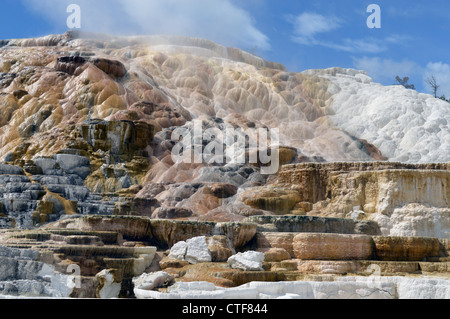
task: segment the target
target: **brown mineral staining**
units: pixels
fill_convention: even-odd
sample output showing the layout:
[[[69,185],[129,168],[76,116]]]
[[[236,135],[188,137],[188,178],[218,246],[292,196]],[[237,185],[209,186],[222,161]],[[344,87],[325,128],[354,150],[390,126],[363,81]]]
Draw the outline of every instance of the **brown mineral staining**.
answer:
[[[56,64],[55,69],[62,72],[67,73],[70,75],[79,75],[83,70],[80,68],[86,63],[86,59],[82,57],[78,56],[66,56],[64,57],[58,57],[57,60]]]
[[[409,237],[396,237],[378,236],[374,238],[376,256],[381,260],[415,261],[430,261],[435,260],[442,256],[442,245],[437,238]]]
[[[120,61],[107,59],[103,58],[95,58],[90,61],[90,62],[103,71],[107,74],[116,79],[119,79],[126,75],[127,71],[126,67]]]
[[[248,205],[254,208],[258,208],[263,210],[267,210],[280,215],[289,213],[300,200],[300,196],[298,192],[289,188],[273,187],[267,186],[269,187],[260,187],[252,189],[245,191],[242,195],[242,201]]]
[[[325,101],[329,99],[326,80],[312,75],[289,73],[280,65],[262,60],[236,49],[225,50],[214,44],[196,41],[216,55],[224,55],[227,59],[217,59],[189,53],[189,49],[183,53],[183,43],[190,40],[179,38],[166,39],[150,38],[121,39],[124,47],[118,48],[104,45],[105,49],[95,48],[98,39],[83,39],[71,33],[34,39],[14,40],[15,46],[6,46],[2,52],[2,72],[8,72],[2,81],[2,91],[11,94],[16,98],[6,96],[8,103],[1,103],[7,117],[2,119],[4,141],[0,144],[0,156],[4,156],[19,144],[14,141],[17,137],[28,138],[37,133],[44,133],[56,127],[61,128],[69,124],[79,124],[86,120],[98,119],[112,121],[122,120],[135,121],[144,121],[155,126],[157,131],[176,126],[182,126],[193,118],[206,115],[223,118],[227,121],[252,128],[265,127],[279,127],[290,142],[294,142],[292,150],[307,146],[296,142],[304,138],[313,139],[328,124],[312,123],[324,117]],[[161,46],[154,50],[151,43],[159,44],[180,41],[174,48],[180,49],[182,53],[173,53],[170,46]],[[284,147],[282,154],[282,164],[292,162],[294,154]],[[381,157],[371,146],[369,151],[360,155],[364,158]],[[40,119],[34,119],[40,111],[44,110]],[[240,117],[237,123],[233,119],[234,114]],[[54,45],[58,45],[58,50],[49,50]]]

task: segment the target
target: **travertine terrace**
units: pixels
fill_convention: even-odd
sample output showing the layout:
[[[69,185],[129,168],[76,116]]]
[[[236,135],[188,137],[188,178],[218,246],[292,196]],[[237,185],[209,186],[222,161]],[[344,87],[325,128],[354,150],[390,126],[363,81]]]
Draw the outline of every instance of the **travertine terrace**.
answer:
[[[450,298],[449,258],[450,222],[450,130],[450,103],[399,86],[383,86],[373,82],[364,71],[338,68],[291,73],[283,65],[265,60],[235,48],[227,48],[207,40],[168,36],[117,37],[73,32],[32,39],[0,40],[0,297],[149,298]],[[199,163],[175,161],[172,152],[180,140],[172,139],[175,131],[195,132],[194,120],[207,132],[226,132],[227,128],[249,137],[225,142],[209,133],[193,138],[191,146],[206,152],[212,146],[225,144],[245,155],[245,163],[237,162],[222,154]],[[277,155],[280,169],[274,174],[264,175],[262,159],[253,163],[248,159],[263,148],[256,130],[278,130],[278,145],[270,144],[264,150]]]

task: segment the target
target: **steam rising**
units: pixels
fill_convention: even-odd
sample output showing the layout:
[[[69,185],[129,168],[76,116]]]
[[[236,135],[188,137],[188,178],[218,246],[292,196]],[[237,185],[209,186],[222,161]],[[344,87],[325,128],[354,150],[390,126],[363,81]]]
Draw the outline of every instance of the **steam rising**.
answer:
[[[167,0],[163,1],[157,0],[98,0],[94,1],[84,0],[22,0],[29,8],[53,21],[58,28],[65,26],[68,15],[66,11],[68,4],[77,3],[82,9],[82,29],[86,31],[93,31],[118,35],[164,34],[205,38],[219,43],[226,46],[235,46],[247,50],[257,48],[261,50],[269,49],[269,38],[256,28],[249,13],[228,0]]]

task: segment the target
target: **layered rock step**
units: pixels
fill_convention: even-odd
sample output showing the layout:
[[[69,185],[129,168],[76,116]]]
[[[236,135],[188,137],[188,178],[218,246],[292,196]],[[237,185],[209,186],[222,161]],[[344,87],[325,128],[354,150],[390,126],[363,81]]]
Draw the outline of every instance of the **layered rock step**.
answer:
[[[330,260],[308,260],[292,259],[278,262],[271,262],[267,265],[267,269],[274,272],[283,272],[287,274],[298,273],[308,274],[335,275],[357,274],[366,276],[373,275],[386,275],[384,276],[399,274],[447,274],[450,270],[450,262],[412,262],[368,260]]]
[[[44,263],[38,260],[39,252],[35,250],[11,248],[0,245],[0,295],[37,296],[45,296],[47,297],[59,295],[57,289],[52,289],[51,282],[46,277],[49,273],[50,268]]]
[[[276,183],[246,189],[239,194],[239,200],[252,208],[266,210],[275,215],[298,215],[321,216],[370,220],[377,222],[383,235],[450,238],[450,212],[449,208],[450,196],[450,176],[449,163],[410,164],[387,162],[338,162],[336,163],[306,163],[292,164],[281,166]]]
[[[77,155],[59,154],[51,158],[38,158],[34,160],[32,168],[30,163],[27,167],[33,172],[30,173],[18,166],[0,164],[0,229],[15,228],[29,229],[39,226],[44,223],[53,222],[66,215],[112,215],[116,213],[120,214],[125,208],[130,206],[130,200],[120,198],[117,194],[94,194],[88,187],[84,186],[84,179],[90,171],[88,159]],[[143,204],[150,204],[149,213],[151,215],[151,205],[156,203],[147,201]]]
[[[46,193],[44,189],[41,185],[32,183],[31,179],[25,175],[24,171],[20,168],[15,166],[0,164],[0,218],[6,226],[12,225],[17,226],[31,227],[33,223],[31,213],[37,210],[39,202]]]
[[[357,220],[341,218],[335,218],[311,216],[275,216],[268,215],[264,216],[252,216],[245,219],[246,222],[254,223],[258,225],[257,230],[260,232],[296,232],[329,233],[354,234],[381,235],[381,232],[377,223],[369,220]]]
[[[0,163],[0,227],[30,229],[56,220],[65,215],[95,215],[132,214],[150,216],[158,205],[156,200],[135,199],[131,196],[121,196],[120,192],[141,183],[140,179],[145,175],[149,168],[149,144],[154,138],[154,126],[145,122],[122,120],[109,121],[91,120],[73,125],[70,132],[65,132],[61,138],[67,140],[63,147],[59,146],[57,152],[44,156],[39,155],[29,156],[26,152],[30,145],[25,143],[19,148],[5,156],[4,163]],[[103,58],[99,64],[108,70],[115,69],[114,62],[111,67]],[[77,58],[62,61],[63,70]]]
[[[151,264],[156,252],[156,247],[133,247],[111,246],[79,245],[64,245],[60,247],[50,248],[53,252],[61,261],[65,260],[69,260],[78,264],[81,269],[81,275],[86,276],[94,276],[104,269],[118,269],[122,278],[129,278],[142,274]]]
[[[227,237],[230,241],[235,249],[243,249],[255,236],[257,229],[257,225],[253,223],[239,222],[228,222],[222,223],[172,220],[152,219],[147,217],[131,216],[84,216],[75,218],[68,218],[47,226],[51,229],[53,227],[60,229],[74,229],[86,231],[113,231],[119,233],[124,239],[134,241],[142,241],[154,244],[161,249],[168,249],[178,242],[183,241],[200,236],[213,236],[218,235]]]
[[[48,297],[68,296],[81,298],[110,297],[133,297],[131,279],[151,269],[160,269],[162,265],[160,258],[155,260],[157,249],[164,251],[165,247],[171,247],[181,239],[193,238],[198,235],[208,235],[208,248],[212,251],[211,261],[224,261],[236,252],[235,247],[242,248],[256,235],[256,224],[244,223],[210,223],[162,220],[152,220],[146,217],[126,216],[73,216],[34,230],[0,230],[0,240],[6,249],[17,251],[33,251],[35,261],[40,263],[50,272],[45,278],[40,275],[33,279],[33,284],[49,287],[48,292],[20,290],[21,296]],[[67,286],[50,278],[66,278],[72,269],[78,270],[78,276],[82,283],[81,288]],[[11,285],[22,277],[10,275],[1,285]],[[191,255],[196,256],[197,240],[189,251]],[[13,290],[0,290],[0,294],[16,295]],[[152,246],[151,243],[158,243],[162,246]]]
[[[279,271],[324,274],[337,274],[358,273],[367,275],[376,270],[384,274],[407,273],[448,273],[449,261],[448,240],[424,237],[414,237],[382,236],[377,226],[371,221],[362,221],[346,219],[304,216],[254,216],[247,219],[258,223],[257,232],[250,248],[265,253],[266,271]]]
[[[158,262],[163,272],[177,279],[174,285],[160,291],[155,287],[150,290],[135,287],[135,293],[140,298],[164,298],[177,296],[180,292],[177,287],[178,282],[192,282],[191,293],[196,294],[194,286],[207,283],[215,291],[241,291],[240,287],[257,282],[264,282],[268,295],[257,294],[258,298],[270,298],[277,295],[277,284],[291,282],[311,282],[311,285],[323,285],[324,289],[337,286],[336,282],[348,276],[361,276],[361,283],[355,284],[356,290],[368,288],[372,289],[370,295],[377,296],[383,293],[383,288],[376,286],[397,276],[406,276],[412,278],[420,276],[434,276],[441,279],[440,283],[446,292],[449,288],[448,276],[450,267],[448,259],[448,240],[422,237],[402,237],[382,236],[376,227],[358,227],[362,224],[373,226],[373,222],[347,219],[300,216],[252,216],[245,221],[253,221],[256,228],[256,233],[252,240],[230,257],[223,259],[213,257],[210,238],[191,237],[202,233],[205,229],[195,233],[190,232],[187,241],[180,241],[173,245],[169,255]],[[426,281],[422,283],[430,289],[430,297],[439,292],[433,290],[433,282]],[[392,285],[393,293],[390,298],[401,298],[397,293],[398,285]],[[248,260],[243,260],[240,252],[255,254]],[[216,293],[209,295],[208,290],[200,293],[213,299]],[[368,277],[374,282],[375,286],[365,282]],[[201,261],[198,256],[209,257]],[[354,297],[368,297],[355,294]],[[414,293],[421,293],[416,288]],[[337,293],[329,296],[338,297]]]
[[[71,289],[70,296],[81,297],[129,296],[163,298],[174,295],[158,292],[159,286],[143,291],[132,282],[142,274],[146,275],[159,270],[167,271],[173,279],[169,287],[174,293],[178,293],[177,284],[184,281],[191,282],[195,286],[206,280],[216,289],[223,291],[218,286],[232,289],[255,282],[267,282],[264,291],[257,293],[257,298],[276,296],[277,284],[282,282],[313,282],[312,286],[323,285],[323,294],[348,275],[378,278],[380,283],[399,275],[416,276],[427,275],[442,278],[439,285],[448,285],[449,262],[448,257],[449,241],[432,238],[406,237],[394,237],[371,234],[374,229],[356,227],[360,221],[296,216],[259,217],[260,224],[247,222],[239,223],[224,223],[160,220],[134,216],[81,216],[63,219],[38,230],[5,230],[0,233],[2,242],[10,249],[30,250],[37,251],[37,261],[45,264],[58,274],[67,274],[68,267],[78,266],[83,289]],[[344,284],[357,290],[370,288],[374,296],[383,293],[383,287],[367,287],[367,283]],[[247,254],[258,256],[258,265],[250,269],[238,259]],[[52,288],[52,284],[39,277],[35,280]],[[394,299],[400,287],[396,284],[391,287]],[[4,282],[5,286],[16,280],[12,277]],[[340,227],[348,233],[337,233]],[[428,281],[423,284],[431,287],[432,283]],[[360,232],[362,228],[368,230],[366,234]],[[282,229],[291,231],[287,232],[275,231]],[[168,257],[166,248],[171,248]],[[294,228],[303,232],[293,232]],[[329,225],[340,225],[335,228]]]
[[[0,276],[0,295],[28,297],[72,297],[85,298],[130,296],[132,287],[130,285],[133,277],[141,275],[147,268],[151,266],[157,250],[155,246],[145,246],[141,243],[124,241],[120,233],[109,231],[85,231],[65,229],[49,229],[36,231],[20,230],[1,232],[3,246],[0,246],[0,265],[5,268],[4,275]]]
[[[363,173],[371,172],[375,174],[390,171],[395,171],[399,173],[406,171],[412,173],[416,172],[420,173],[436,172],[441,173],[450,171],[449,163],[438,163],[414,164],[387,162],[337,162],[333,163],[306,163],[286,165],[281,168],[279,175],[278,184],[298,185],[302,187],[302,196],[305,200],[313,203],[327,198],[331,185],[332,180],[330,180],[331,175],[354,173]]]
[[[341,234],[315,233],[283,233],[269,232],[256,234],[256,247],[261,250],[273,248],[281,248],[287,251],[292,258],[296,258],[304,260],[372,260],[395,261],[437,261],[439,258],[448,256],[447,250],[439,239],[433,238],[409,237],[395,237]]]
[[[378,222],[384,235],[401,236],[436,237],[445,239],[450,237],[450,212],[449,208],[450,196],[450,167],[448,163],[407,164],[403,163],[383,162],[361,163],[308,163],[288,165],[283,166],[280,170],[277,183],[271,187],[291,192],[295,190],[297,196],[291,207],[292,212],[301,211],[305,214],[338,217],[346,217],[357,208],[364,218]],[[253,193],[258,194],[257,188]]]

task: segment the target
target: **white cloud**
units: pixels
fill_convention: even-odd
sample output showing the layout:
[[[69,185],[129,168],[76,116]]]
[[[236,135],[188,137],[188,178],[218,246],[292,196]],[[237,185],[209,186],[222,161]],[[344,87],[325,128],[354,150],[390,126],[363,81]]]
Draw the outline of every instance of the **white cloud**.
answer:
[[[434,76],[436,80],[436,83],[440,86],[437,93],[439,97],[440,96],[444,95],[448,98],[450,98],[450,65],[445,63],[439,62],[431,62],[427,64],[427,65],[424,71],[424,77],[423,75],[424,82],[424,86],[429,93],[433,93],[431,87],[425,82],[429,77]]]
[[[205,38],[227,46],[236,46],[244,49],[255,48],[266,50],[270,48],[268,37],[256,27],[250,13],[241,8],[230,0],[119,0],[77,0],[76,2],[82,9],[82,26],[83,30],[117,34],[170,34]],[[66,7],[75,0],[21,0],[32,9],[50,19],[55,23],[64,25],[67,17]]]
[[[387,48],[384,41],[376,39],[370,38],[365,39],[345,39],[340,43],[325,42],[321,42],[320,45],[327,47],[336,49],[342,51],[350,52],[373,53],[379,53],[387,50]]]
[[[316,38],[296,37],[293,40],[299,44],[321,46],[333,49],[340,51],[350,52],[367,53],[379,53],[388,50],[387,44],[389,41],[385,39],[366,38],[364,39],[351,39],[349,38],[343,39],[339,42],[335,42],[315,39]]]
[[[294,31],[295,37],[299,41],[313,41],[316,35],[322,33],[329,32],[338,28],[341,26],[342,22],[341,20],[335,17],[326,17],[322,15],[314,13],[306,12],[301,14],[294,19],[290,19],[294,25]]]
[[[412,36],[408,35],[406,35],[392,34],[384,39],[387,43],[396,44],[406,44],[410,41],[414,41],[414,39]]]
[[[371,38],[373,37],[358,39],[344,38],[337,41],[324,40],[321,36],[338,29],[342,27],[344,23],[341,19],[333,16],[326,16],[314,13],[306,12],[295,17],[287,16],[288,20],[293,26],[293,33],[292,40],[297,43],[304,45],[315,46],[321,46],[341,51],[349,52],[370,53],[379,53],[388,50],[388,44],[400,44],[410,38],[398,35],[391,35],[382,39]]]
[[[379,82],[392,81],[392,84],[394,84],[396,76],[405,77],[411,77],[420,73],[422,69],[418,64],[412,61],[406,59],[401,61],[395,61],[391,59],[382,58],[378,57],[364,57],[360,58],[353,58],[353,62],[354,66],[358,69],[367,71],[368,75],[372,77],[374,81]]]

